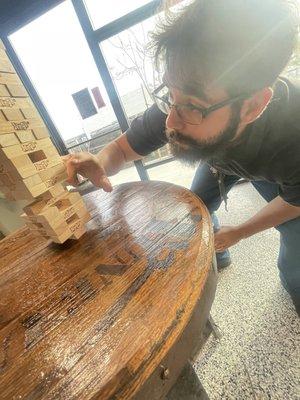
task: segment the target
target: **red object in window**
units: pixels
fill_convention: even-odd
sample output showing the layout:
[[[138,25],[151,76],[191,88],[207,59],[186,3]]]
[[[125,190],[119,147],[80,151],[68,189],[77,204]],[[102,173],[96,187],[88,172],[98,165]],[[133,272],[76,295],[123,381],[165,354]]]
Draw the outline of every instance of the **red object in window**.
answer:
[[[93,94],[93,96],[96,102],[97,106],[99,109],[106,106],[99,89],[99,87],[94,87],[96,88],[92,88],[91,90]]]

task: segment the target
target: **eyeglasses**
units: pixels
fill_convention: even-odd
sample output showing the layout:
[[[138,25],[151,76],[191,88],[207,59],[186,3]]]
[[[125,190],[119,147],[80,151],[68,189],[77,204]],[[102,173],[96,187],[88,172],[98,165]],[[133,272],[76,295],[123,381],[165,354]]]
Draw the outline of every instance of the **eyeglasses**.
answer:
[[[156,89],[152,93],[154,99],[159,109],[165,114],[169,114],[172,108],[174,108],[181,119],[185,122],[192,125],[200,125],[205,117],[212,112],[217,110],[227,105],[235,103],[239,100],[244,99],[249,96],[244,95],[240,95],[230,99],[228,99],[212,106],[207,108],[191,105],[193,104],[176,104],[171,102],[170,92],[168,87],[163,83]]]

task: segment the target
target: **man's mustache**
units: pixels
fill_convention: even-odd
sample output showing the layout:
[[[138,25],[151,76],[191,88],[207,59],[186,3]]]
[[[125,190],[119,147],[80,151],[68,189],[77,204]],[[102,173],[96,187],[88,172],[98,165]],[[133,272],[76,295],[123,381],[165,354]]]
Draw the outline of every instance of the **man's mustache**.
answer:
[[[196,140],[189,138],[184,135],[176,130],[167,128],[166,131],[166,136],[169,142],[172,144],[178,145],[178,143],[184,145],[191,147],[197,148],[201,148],[204,146],[202,146],[196,142]]]
[[[190,141],[180,133],[177,131],[173,129],[166,129],[166,133],[167,139],[171,142],[179,142],[183,144],[189,144]]]

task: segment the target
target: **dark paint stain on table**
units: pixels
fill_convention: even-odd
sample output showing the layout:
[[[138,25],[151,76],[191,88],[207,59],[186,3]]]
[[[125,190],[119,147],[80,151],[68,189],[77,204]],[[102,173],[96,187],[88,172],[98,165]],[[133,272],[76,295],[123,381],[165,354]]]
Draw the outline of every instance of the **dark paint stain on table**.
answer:
[[[128,267],[128,265],[124,264],[111,265],[105,264],[99,264],[95,269],[98,274],[103,275],[121,275],[125,272]]]

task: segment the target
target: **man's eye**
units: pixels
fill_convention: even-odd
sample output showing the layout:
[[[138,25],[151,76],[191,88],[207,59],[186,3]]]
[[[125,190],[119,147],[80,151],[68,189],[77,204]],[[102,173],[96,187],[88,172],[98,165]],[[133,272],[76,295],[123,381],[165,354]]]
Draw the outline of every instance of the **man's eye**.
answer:
[[[191,111],[196,112],[201,112],[201,110],[199,110],[199,107],[197,107],[194,105],[190,103],[187,104],[188,108],[192,109],[191,110]]]

